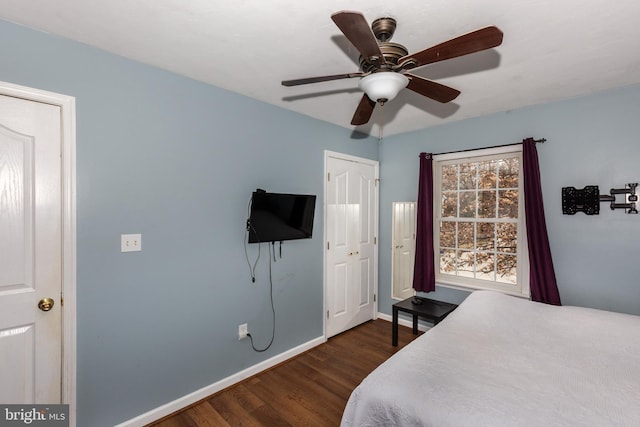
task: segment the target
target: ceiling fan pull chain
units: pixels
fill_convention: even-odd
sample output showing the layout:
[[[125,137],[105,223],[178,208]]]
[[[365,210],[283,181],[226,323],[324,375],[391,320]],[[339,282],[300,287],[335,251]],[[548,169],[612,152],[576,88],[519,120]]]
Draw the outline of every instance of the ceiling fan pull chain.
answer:
[[[381,111],[381,119],[379,129],[379,133],[378,140],[379,142],[382,141],[384,134],[385,113],[385,109],[384,104],[382,104],[380,109]]]

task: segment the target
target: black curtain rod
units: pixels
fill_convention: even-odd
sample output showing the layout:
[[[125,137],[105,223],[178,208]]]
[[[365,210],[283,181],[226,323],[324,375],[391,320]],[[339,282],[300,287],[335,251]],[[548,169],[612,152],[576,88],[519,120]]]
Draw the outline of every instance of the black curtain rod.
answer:
[[[479,150],[482,149],[487,149],[504,147],[516,145],[522,145],[522,141],[517,143],[505,144],[486,147],[477,148],[460,150],[447,152],[435,153],[432,154],[433,156],[438,155],[442,155],[449,154],[466,152]],[[543,143],[547,141],[544,137],[540,139],[534,140],[534,143]]]

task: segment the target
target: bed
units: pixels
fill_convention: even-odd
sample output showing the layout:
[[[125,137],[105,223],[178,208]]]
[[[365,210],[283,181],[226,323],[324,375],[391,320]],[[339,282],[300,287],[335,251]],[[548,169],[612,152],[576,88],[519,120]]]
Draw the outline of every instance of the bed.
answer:
[[[490,291],[475,291],[459,307],[438,325],[402,349],[371,373],[352,393],[344,411],[341,426],[457,426],[544,426],[640,426],[640,316],[636,316],[578,307],[546,305]]]

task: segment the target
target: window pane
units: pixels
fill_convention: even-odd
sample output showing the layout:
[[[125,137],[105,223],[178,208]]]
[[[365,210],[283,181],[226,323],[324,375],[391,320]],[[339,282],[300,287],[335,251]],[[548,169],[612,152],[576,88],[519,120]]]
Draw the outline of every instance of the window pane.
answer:
[[[442,167],[442,190],[457,190],[458,186],[457,185],[457,165],[446,165]]]
[[[458,251],[457,266],[457,275],[465,277],[474,277],[474,251]]]
[[[500,160],[498,164],[499,170],[499,175],[498,188],[518,188],[519,160],[515,158],[507,159]]]
[[[448,250],[440,249],[440,273],[449,274],[455,274],[456,267],[455,262],[456,264],[455,250]]]
[[[518,219],[518,190],[504,190],[499,192],[499,218],[507,218]]]
[[[455,247],[456,231],[456,222],[442,221],[440,228],[440,247],[446,247],[453,248]]]
[[[515,255],[511,255],[497,254],[497,272],[496,281],[503,283],[516,284],[516,275],[517,259]]]
[[[468,222],[462,222],[458,224],[458,247],[465,249],[474,249],[474,223]]]
[[[460,167],[460,189],[476,189],[476,185],[477,177],[476,173],[477,171],[477,163],[464,163],[459,165]]]
[[[478,171],[479,175],[478,188],[488,189],[491,188],[496,188],[496,161],[484,161],[478,163]]]
[[[457,198],[458,192],[443,192],[442,197],[442,217],[446,218],[447,217],[457,217],[457,205],[458,203]]]
[[[460,209],[459,216],[462,218],[476,218],[476,191],[466,191],[460,193]]]
[[[495,223],[477,223],[477,238],[476,236],[478,250],[486,250],[495,251],[495,235],[494,237]]]
[[[478,194],[478,217],[483,218],[496,218],[496,191],[480,191]]]
[[[487,252],[477,252],[476,256],[477,268],[476,274],[476,278],[480,279],[485,280],[495,281],[495,254]]]
[[[497,229],[497,248],[498,252],[516,253],[517,247],[517,225],[514,223],[499,223]]]

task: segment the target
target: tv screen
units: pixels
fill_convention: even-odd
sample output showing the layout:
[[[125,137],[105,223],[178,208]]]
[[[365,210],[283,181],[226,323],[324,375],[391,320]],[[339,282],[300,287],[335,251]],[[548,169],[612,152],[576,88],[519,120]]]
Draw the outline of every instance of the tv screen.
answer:
[[[253,243],[281,241],[308,238],[312,237],[316,195],[269,193],[258,189],[252,194],[250,214],[248,229],[249,233],[248,242]]]

